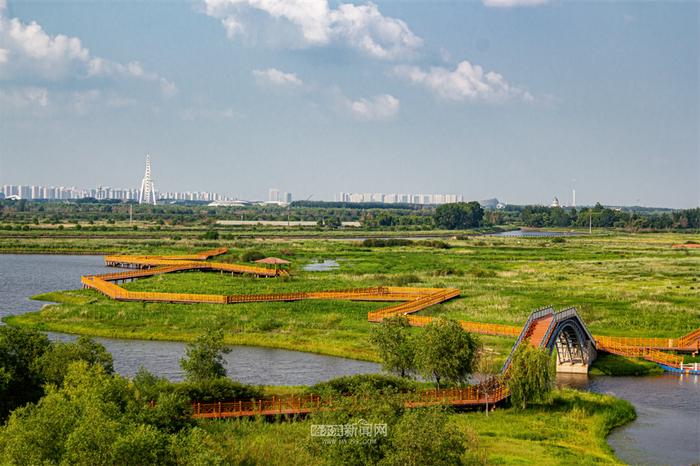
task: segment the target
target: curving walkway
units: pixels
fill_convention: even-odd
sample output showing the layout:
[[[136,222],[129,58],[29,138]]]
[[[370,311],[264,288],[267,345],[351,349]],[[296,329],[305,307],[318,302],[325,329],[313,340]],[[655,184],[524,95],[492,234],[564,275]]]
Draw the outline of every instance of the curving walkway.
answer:
[[[532,313],[523,327],[462,321],[461,326],[467,331],[480,334],[518,337],[500,375],[480,384],[456,389],[429,389],[407,395],[406,407],[415,407],[444,403],[456,406],[473,406],[492,405],[508,397],[508,392],[504,382],[512,356],[519,345],[526,343],[550,351],[557,350],[558,363],[566,372],[573,368],[586,370],[598,350],[624,356],[639,357],[656,363],[669,371],[700,374],[699,364],[684,365],[682,356],[663,351],[694,352],[700,351],[700,328],[678,339],[592,336],[574,307],[557,312],[550,306]],[[226,247],[188,255],[158,256],[105,256],[105,265],[137,269],[132,271],[83,276],[81,280],[83,287],[93,289],[115,300],[184,303],[230,304],[252,302],[298,301],[309,299],[400,302],[368,313],[368,322],[381,322],[385,317],[405,316],[412,327],[428,325],[434,318],[427,316],[416,316],[412,314],[460,295],[460,290],[453,288],[382,287],[329,291],[242,295],[222,295],[128,291],[118,284],[153,275],[193,270],[208,270],[261,277],[274,277],[288,274],[283,270],[211,261],[207,260],[227,252]],[[333,400],[326,400],[314,395],[221,403],[193,403],[193,413],[195,418],[213,418],[302,414],[321,409],[332,409]]]

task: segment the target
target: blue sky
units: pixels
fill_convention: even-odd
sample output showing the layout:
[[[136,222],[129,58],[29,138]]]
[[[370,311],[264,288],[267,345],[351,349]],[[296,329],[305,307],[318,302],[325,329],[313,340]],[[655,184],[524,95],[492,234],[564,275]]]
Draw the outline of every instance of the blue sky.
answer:
[[[495,196],[508,203],[549,203],[555,194],[566,204],[575,185],[578,205],[591,203],[683,207],[700,205],[699,3],[693,2],[564,2],[540,0],[492,0],[465,2],[400,2],[348,3],[319,0],[204,0],[200,2],[0,2],[0,183],[136,187],[142,175],[145,154],[150,152],[158,190],[210,190],[258,200],[271,186],[293,192],[296,198],[332,199],[336,191],[459,193],[475,200]]]

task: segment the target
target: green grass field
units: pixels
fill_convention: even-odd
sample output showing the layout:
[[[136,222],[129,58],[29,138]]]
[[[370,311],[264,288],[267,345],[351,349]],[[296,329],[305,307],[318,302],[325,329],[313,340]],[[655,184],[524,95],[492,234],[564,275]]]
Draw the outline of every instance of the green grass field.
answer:
[[[532,310],[552,303],[557,308],[576,306],[592,332],[599,335],[678,337],[700,326],[700,251],[674,250],[671,245],[698,237],[674,234],[642,234],[571,237],[560,243],[550,239],[482,237],[450,241],[451,249],[439,249],[423,246],[365,248],[357,241],[305,240],[271,240],[243,243],[215,260],[236,261],[244,251],[252,249],[292,260],[294,269],[291,279],[261,279],[206,272],[188,272],[151,277],[125,285],[130,290],[238,294],[343,289],[378,285],[449,286],[461,289],[461,297],[422,312],[426,314],[474,321],[521,325]],[[367,339],[370,324],[366,322],[366,313],[385,304],[336,301],[313,301],[224,305],[184,305],[156,303],[125,303],[112,301],[91,290],[74,290],[36,297],[63,304],[48,306],[37,312],[6,318],[8,323],[50,330],[101,336],[189,341],[212,326],[224,327],[227,343],[279,347],[376,361],[376,356]],[[303,272],[303,264],[322,259],[337,259],[341,267],[327,272]],[[511,347],[512,338],[481,337],[486,345],[494,347],[502,358]],[[157,249],[154,253],[183,251]],[[225,242],[207,244],[233,246]]]

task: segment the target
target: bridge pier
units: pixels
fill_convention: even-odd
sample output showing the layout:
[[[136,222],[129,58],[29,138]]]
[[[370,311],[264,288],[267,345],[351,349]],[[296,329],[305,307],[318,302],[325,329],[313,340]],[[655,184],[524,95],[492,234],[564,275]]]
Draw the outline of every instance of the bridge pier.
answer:
[[[592,341],[586,341],[585,345],[570,346],[566,347],[566,342],[558,342],[557,347],[557,354],[556,373],[587,374],[591,363],[596,359],[597,355],[596,349]]]

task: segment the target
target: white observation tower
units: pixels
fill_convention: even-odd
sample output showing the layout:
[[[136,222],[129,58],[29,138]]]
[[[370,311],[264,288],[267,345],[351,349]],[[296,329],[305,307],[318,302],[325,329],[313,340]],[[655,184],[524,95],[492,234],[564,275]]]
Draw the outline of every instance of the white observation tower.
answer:
[[[147,153],[146,160],[146,165],[145,174],[141,184],[139,195],[139,204],[151,204],[155,205],[157,204],[156,200],[154,184],[151,177],[151,170],[150,157]]]

